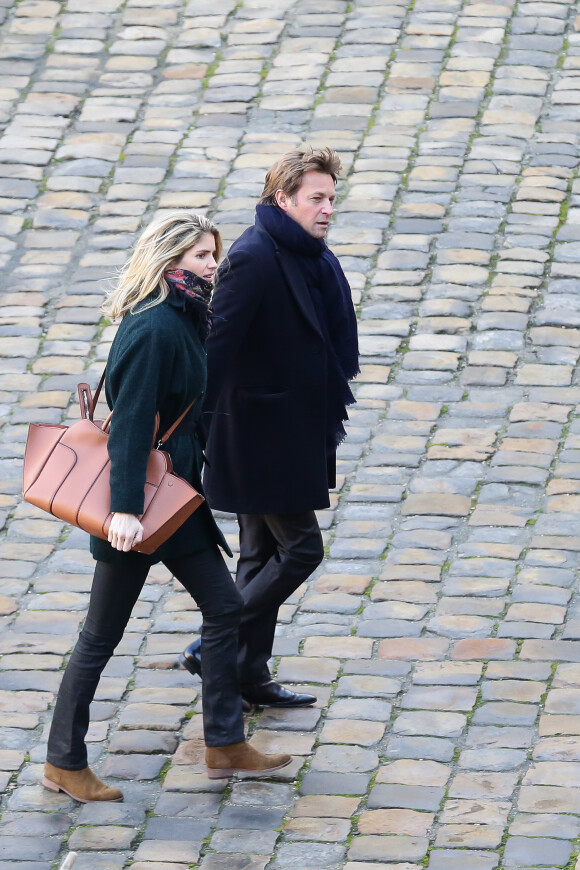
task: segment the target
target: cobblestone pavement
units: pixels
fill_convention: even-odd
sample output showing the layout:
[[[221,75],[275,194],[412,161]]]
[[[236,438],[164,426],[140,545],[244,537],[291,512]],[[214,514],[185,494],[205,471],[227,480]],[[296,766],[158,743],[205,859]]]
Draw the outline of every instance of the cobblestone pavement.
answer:
[[[580,836],[580,602],[575,581],[580,555],[580,384],[576,366],[580,352],[580,181],[577,177],[580,91],[580,17],[568,2],[419,0],[410,8],[385,0],[213,0],[67,0],[0,0],[0,262],[3,286],[0,313],[0,559],[0,784],[4,791],[0,829],[0,870],[51,870],[70,849],[81,853],[74,870],[206,870],[410,870],[577,869]],[[39,787],[51,704],[87,603],[92,567],[85,536],[20,502],[20,469],[28,422],[76,418],[73,389],[81,377],[97,382],[114,330],[99,318],[102,279],[124,260],[138,230],[157,210],[182,205],[209,211],[231,241],[250,222],[265,170],[279,154],[303,140],[337,147],[348,170],[330,240],[349,274],[359,307],[364,362],[347,441],[340,451],[341,489],[321,517],[329,552],[322,569],[285,608],[276,650],[277,678],[315,691],[317,708],[252,715],[247,724],[259,749],[292,751],[295,763],[271,781],[209,782],[203,771],[198,683],[172,665],[200,624],[199,612],[162,567],[155,569],[99,690],[90,731],[90,759],[102,775],[126,789],[126,803],[80,807]],[[235,523],[223,516],[224,527],[235,545]]]

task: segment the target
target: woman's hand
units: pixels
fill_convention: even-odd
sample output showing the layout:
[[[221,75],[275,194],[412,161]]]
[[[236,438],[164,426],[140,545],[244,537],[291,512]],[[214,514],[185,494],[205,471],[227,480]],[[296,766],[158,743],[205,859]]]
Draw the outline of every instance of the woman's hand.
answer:
[[[108,541],[114,548],[120,551],[127,552],[131,550],[135,545],[141,542],[143,535],[143,527],[136,515],[124,513],[114,513],[110,525],[108,535]]]

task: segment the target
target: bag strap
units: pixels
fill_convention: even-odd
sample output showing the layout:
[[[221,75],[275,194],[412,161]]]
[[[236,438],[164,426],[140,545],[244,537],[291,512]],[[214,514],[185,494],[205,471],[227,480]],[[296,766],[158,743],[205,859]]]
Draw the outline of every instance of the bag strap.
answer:
[[[92,401],[91,414],[91,420],[97,404],[102,388],[104,384],[106,372],[106,365],[104,369],[100,379]]]
[[[105,367],[94,395],[94,398],[91,394],[90,387],[83,383],[78,385],[79,398],[81,406],[81,415],[88,419],[93,420],[93,416],[105,379],[106,371]],[[161,438],[157,440],[156,448],[158,449],[168,440],[196,403],[195,399],[177,419]],[[110,425],[114,411],[110,411],[102,426],[103,431],[107,431]],[[157,412],[155,430],[153,442],[155,445],[160,419]]]
[[[174,423],[159,440],[156,441],[157,430],[159,425],[159,413],[156,414],[156,426],[153,441],[153,445],[156,449],[160,449],[163,444],[168,440],[177,428],[194,405],[195,401],[190,404]],[[110,425],[113,415],[113,411],[110,411],[102,426],[102,430],[107,431]]]
[[[195,404],[196,400],[193,401],[185,410],[174,423],[166,432],[164,436],[157,442],[157,449],[159,449],[171,436]]]

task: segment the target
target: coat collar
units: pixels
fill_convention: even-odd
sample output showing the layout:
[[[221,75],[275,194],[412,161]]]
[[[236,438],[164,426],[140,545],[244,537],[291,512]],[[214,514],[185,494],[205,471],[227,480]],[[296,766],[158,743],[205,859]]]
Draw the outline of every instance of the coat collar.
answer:
[[[164,301],[164,303],[169,305],[179,310],[185,311],[185,305],[186,307],[185,298],[180,297],[177,293],[170,292]]]

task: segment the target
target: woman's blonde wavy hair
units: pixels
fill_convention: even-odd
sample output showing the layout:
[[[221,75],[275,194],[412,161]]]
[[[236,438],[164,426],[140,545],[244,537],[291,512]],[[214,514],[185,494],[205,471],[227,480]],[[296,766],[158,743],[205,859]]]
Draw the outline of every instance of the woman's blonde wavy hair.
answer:
[[[152,307],[164,301],[169,293],[169,287],[162,274],[187,250],[195,245],[206,234],[214,235],[216,250],[214,259],[219,260],[222,248],[221,236],[216,226],[207,217],[185,210],[174,210],[155,220],[146,227],[136,244],[132,255],[125,265],[121,268],[115,288],[109,292],[102,308],[103,313],[112,321],[134,312],[138,304],[147,301],[139,310]]]

